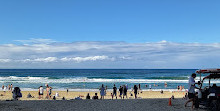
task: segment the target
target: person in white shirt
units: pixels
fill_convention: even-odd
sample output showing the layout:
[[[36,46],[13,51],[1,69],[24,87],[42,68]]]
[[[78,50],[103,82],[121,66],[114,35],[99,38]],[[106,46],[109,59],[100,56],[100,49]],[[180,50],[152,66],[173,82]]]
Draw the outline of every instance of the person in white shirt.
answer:
[[[43,93],[44,91],[43,86],[40,86],[38,91],[39,95],[39,99],[43,98]]]
[[[186,107],[189,102],[192,102],[192,110],[193,108],[194,101],[195,95],[195,88],[198,88],[194,86],[196,85],[194,84],[196,84],[194,79],[196,78],[196,74],[194,72],[189,79],[188,84],[188,96],[189,100],[187,102],[186,100],[185,107]]]

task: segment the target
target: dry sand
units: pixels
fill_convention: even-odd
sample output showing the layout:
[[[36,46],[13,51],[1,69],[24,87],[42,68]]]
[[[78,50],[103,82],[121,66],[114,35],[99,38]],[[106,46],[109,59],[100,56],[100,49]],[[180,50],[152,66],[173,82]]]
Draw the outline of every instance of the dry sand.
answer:
[[[162,93],[161,95],[160,91],[144,91],[141,93],[139,93],[138,97],[143,99],[144,98],[170,98],[173,94],[175,98],[182,98],[185,94],[185,92],[181,91],[174,92],[168,91],[164,91],[163,95]],[[61,101],[62,97],[64,97],[68,100],[73,99],[76,97],[81,96],[82,99],[85,99],[86,95],[89,93],[91,97],[97,93],[100,98],[100,93],[98,92],[79,92],[71,91],[67,93],[66,91],[56,91],[52,91],[52,95],[56,95],[54,94],[57,92],[59,93],[60,97],[56,98],[59,100],[60,99]],[[21,92],[23,96],[20,100],[39,100],[38,97],[38,92],[36,91],[21,91]],[[2,94],[5,96],[0,96],[0,100],[8,100],[12,99],[12,95],[11,91],[6,91],[6,93],[5,93],[2,91],[0,91],[0,94]],[[113,92],[108,91],[105,97],[105,99],[111,99],[111,93]],[[133,94],[133,92],[129,92],[128,93],[128,99],[134,99],[134,96],[131,96],[131,93]],[[27,98],[28,93],[29,93],[36,98]],[[45,98],[40,100],[46,100],[48,99],[45,99],[46,95],[46,93],[45,91],[43,97]],[[118,95],[118,99],[120,99],[119,94],[118,92],[117,97]]]

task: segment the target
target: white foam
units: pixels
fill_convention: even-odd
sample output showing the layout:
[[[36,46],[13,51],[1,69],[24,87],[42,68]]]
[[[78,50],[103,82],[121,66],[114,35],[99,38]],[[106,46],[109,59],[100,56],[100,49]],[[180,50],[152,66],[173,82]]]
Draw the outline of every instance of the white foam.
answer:
[[[82,92],[99,92],[99,89],[68,89],[69,91]],[[142,89],[142,91],[159,91],[163,90],[164,91],[169,91],[171,92],[176,91],[180,91],[176,89]],[[21,88],[21,91],[38,91],[38,89],[26,88]],[[67,89],[60,88],[58,89],[54,89],[51,91],[66,91]],[[110,92],[114,91],[111,89],[106,90],[109,92]],[[185,92],[187,90],[183,89],[182,92]],[[129,92],[133,90],[129,89],[128,89]]]
[[[180,80],[162,79],[102,79],[96,78],[92,79],[84,77],[76,77],[68,78],[54,79],[50,79],[47,77],[22,77],[11,76],[7,77],[0,77],[0,83],[10,82],[23,83],[86,83],[84,82],[91,83],[117,83],[121,82],[128,83],[165,83],[163,82],[172,83],[188,83],[188,80]],[[220,83],[220,80],[212,80],[216,83]],[[206,83],[208,83],[208,81],[203,82]],[[196,79],[197,81],[199,80],[197,79]]]

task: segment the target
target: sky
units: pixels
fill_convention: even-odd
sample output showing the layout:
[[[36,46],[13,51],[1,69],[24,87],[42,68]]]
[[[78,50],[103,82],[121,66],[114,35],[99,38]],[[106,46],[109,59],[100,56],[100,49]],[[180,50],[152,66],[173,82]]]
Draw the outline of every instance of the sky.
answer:
[[[120,68],[131,69],[181,69],[218,68],[220,61],[220,13],[220,9],[219,5],[220,1],[214,0],[210,1],[204,0],[117,0],[41,0],[34,1],[26,0],[11,0],[5,1],[1,0],[0,5],[0,69],[6,69],[11,68],[15,69],[36,68],[51,69],[55,68],[62,69],[89,69],[115,69]]]

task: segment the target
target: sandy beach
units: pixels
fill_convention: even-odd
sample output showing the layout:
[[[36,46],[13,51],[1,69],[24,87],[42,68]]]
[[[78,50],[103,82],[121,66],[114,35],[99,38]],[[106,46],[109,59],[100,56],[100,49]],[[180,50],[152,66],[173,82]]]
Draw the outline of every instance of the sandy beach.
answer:
[[[141,91],[138,95],[139,100],[140,99],[155,98],[169,98],[173,95],[176,98],[183,98],[186,92],[184,91],[164,91],[162,95],[160,92],[161,91],[142,91],[142,94]],[[95,95],[95,93],[98,93],[99,98],[100,97],[100,93],[95,91],[85,92],[73,91],[69,91],[68,93],[65,91],[58,91],[54,90],[56,91],[52,91],[52,96],[56,94],[57,92],[59,93],[59,97],[57,97],[57,100],[62,100],[63,96],[64,97],[68,100],[73,99],[80,96],[83,99],[85,99],[87,94],[89,93],[91,97]],[[38,96],[38,92],[37,90],[35,91],[21,91],[23,97],[19,99],[22,100],[39,100]],[[1,100],[8,100],[12,99],[12,92],[10,91],[5,91],[7,92],[0,91],[0,95],[2,94],[4,96],[0,96],[0,101]],[[130,95],[132,94],[134,95],[134,93],[130,91],[128,91],[127,98],[124,99],[135,99],[133,98],[135,97]],[[105,97],[105,99],[111,99],[111,95],[112,91],[107,91],[107,93]],[[46,91],[44,91],[43,99],[39,99],[42,100],[49,100],[45,98],[46,96]],[[34,95],[34,98],[27,98],[27,95],[30,93],[33,97]],[[118,92],[117,95],[118,99],[120,99],[119,94]],[[114,98],[115,100],[115,97]]]
[[[65,110],[66,111],[99,111],[103,110],[108,111],[112,111],[116,110],[119,111],[123,110],[127,110],[146,111],[146,110],[153,111],[165,110],[168,111],[183,111],[190,110],[190,107],[184,107],[184,102],[187,100],[183,100],[182,97],[184,96],[185,92],[180,91],[178,92],[174,92],[166,91],[162,94],[158,91],[144,91],[138,95],[139,99],[136,99],[128,93],[128,99],[124,99],[124,100],[119,98],[119,96],[117,100],[111,100],[111,93],[109,90],[107,93],[105,100],[85,100],[85,96],[89,93],[90,93],[91,97],[96,93],[98,93],[99,98],[100,97],[98,92],[77,92],[71,91],[67,93],[66,91],[57,91],[53,91],[52,95],[55,95],[56,92],[60,93],[58,94],[61,96],[56,99],[58,100],[45,99],[46,94],[45,96],[44,94],[44,99],[38,99],[38,92],[36,91],[22,91],[22,93],[23,97],[18,101],[11,101],[12,97],[12,93],[9,91],[5,92],[5,93],[1,91],[0,94],[3,94],[3,96],[0,96],[0,110],[3,111],[18,111],[16,110],[25,111],[53,111],[51,110],[61,111]],[[172,99],[172,106],[168,106],[168,103],[169,99],[173,94],[175,98],[176,99]],[[83,100],[72,100],[79,95]],[[35,97],[33,98],[27,98],[28,93]],[[62,97],[64,97],[68,100],[62,100]],[[205,109],[196,109],[200,111],[202,111]]]

